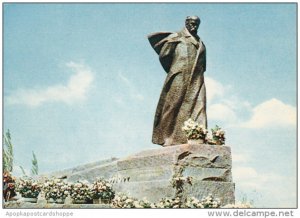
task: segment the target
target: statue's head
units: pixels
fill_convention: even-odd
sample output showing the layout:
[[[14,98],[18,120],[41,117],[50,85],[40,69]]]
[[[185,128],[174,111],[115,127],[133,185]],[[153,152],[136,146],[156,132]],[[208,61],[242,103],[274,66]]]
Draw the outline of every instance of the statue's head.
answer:
[[[197,32],[199,26],[201,22],[199,17],[197,16],[188,16],[185,21],[185,25],[186,29],[193,35],[198,33]]]

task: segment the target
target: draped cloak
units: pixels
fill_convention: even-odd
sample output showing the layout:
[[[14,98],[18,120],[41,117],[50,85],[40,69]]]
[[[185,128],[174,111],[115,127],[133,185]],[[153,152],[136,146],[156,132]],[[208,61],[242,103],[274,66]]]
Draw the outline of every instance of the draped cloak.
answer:
[[[206,49],[204,44],[199,37],[196,38],[190,34],[186,28],[177,33],[165,32],[154,33],[148,36],[149,42],[158,55],[160,62],[167,74],[157,107],[155,115],[153,130],[152,143],[167,146],[186,143],[187,139],[182,130],[183,122],[191,118],[207,128],[206,101],[206,90],[204,80],[204,73],[206,69]]]

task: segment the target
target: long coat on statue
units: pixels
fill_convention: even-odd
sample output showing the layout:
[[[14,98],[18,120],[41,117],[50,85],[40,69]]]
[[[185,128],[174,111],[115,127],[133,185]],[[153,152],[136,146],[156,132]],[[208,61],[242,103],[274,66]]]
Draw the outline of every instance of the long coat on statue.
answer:
[[[199,37],[196,38],[189,33],[187,29],[184,29],[177,33],[163,32],[155,33],[148,36],[150,44],[159,55],[159,59],[167,75],[160,97],[157,107],[155,116],[152,141],[155,144],[166,146],[186,143],[187,139],[182,130],[183,123],[190,118],[201,124],[207,129],[206,100],[206,90],[204,80],[204,73],[206,69],[206,50],[205,46]]]

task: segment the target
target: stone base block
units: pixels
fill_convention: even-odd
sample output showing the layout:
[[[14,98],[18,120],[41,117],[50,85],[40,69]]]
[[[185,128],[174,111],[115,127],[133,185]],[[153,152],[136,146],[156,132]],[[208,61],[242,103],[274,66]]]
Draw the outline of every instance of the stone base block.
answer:
[[[223,204],[234,203],[234,183],[232,183],[232,176],[231,171],[232,163],[230,147],[226,146],[212,145],[205,144],[195,145],[182,144],[182,145],[171,146],[143,151],[133,155],[120,159],[111,160],[99,165],[97,164],[85,165],[91,167],[77,167],[75,171],[67,175],[67,181],[86,180],[90,182],[95,181],[97,177],[102,177],[112,182],[116,192],[125,192],[136,198],[142,198],[146,197],[149,201],[155,202],[165,197],[174,197],[175,191],[171,184],[172,178],[179,175],[185,177],[189,176],[193,178],[193,185],[185,184],[184,191],[185,195],[201,198],[211,193],[222,200]]]

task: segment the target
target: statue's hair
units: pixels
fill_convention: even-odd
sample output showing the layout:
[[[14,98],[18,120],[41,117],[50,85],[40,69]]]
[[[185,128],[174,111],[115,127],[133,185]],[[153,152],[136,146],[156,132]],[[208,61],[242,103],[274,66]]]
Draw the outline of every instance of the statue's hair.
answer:
[[[195,20],[200,24],[201,21],[199,17],[197,16],[187,16],[185,22],[192,20]]]

